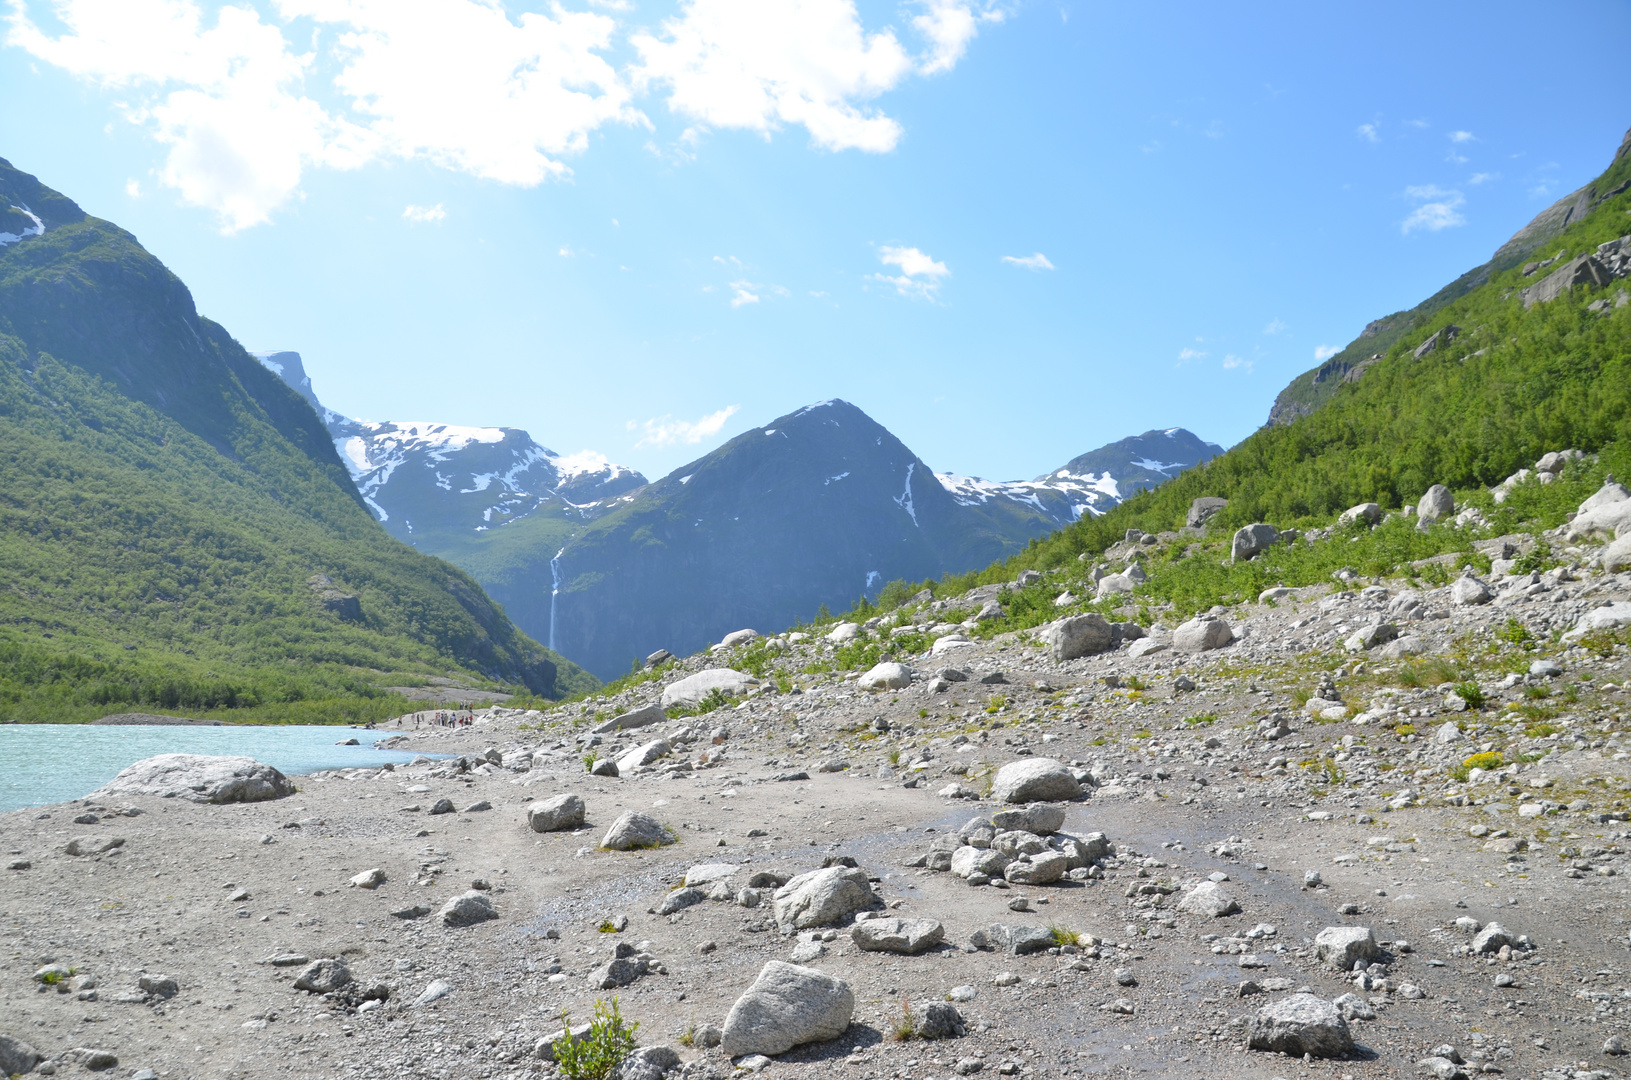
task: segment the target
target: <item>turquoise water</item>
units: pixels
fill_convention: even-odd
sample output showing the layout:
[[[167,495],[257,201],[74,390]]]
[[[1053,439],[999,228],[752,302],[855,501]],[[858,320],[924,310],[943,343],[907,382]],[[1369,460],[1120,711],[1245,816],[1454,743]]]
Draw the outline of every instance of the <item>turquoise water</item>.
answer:
[[[378,765],[387,761],[406,762],[417,756],[415,752],[371,748],[373,743],[397,733],[335,726],[150,726],[28,724],[0,726],[0,811],[77,799],[99,788],[137,760],[163,753],[250,756],[292,776],[327,769]],[[359,746],[339,746],[338,741],[355,737]]]

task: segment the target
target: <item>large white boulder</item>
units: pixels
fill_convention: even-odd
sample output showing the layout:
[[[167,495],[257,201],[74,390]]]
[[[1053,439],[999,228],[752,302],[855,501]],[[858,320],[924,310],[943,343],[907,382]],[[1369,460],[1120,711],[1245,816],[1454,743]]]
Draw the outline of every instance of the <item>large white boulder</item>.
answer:
[[[1325,928],[1316,935],[1315,942],[1320,961],[1335,970],[1345,972],[1351,970],[1355,960],[1369,961],[1376,956],[1378,949],[1372,930],[1367,927],[1341,926]]]
[[[1436,484],[1429,488],[1418,502],[1417,513],[1420,524],[1426,525],[1451,516],[1455,513],[1455,503],[1452,495],[1444,485]]]
[[[777,924],[784,929],[797,930],[832,924],[872,904],[874,897],[865,871],[856,867],[834,866],[796,876],[775,891],[771,912]]]
[[[1199,616],[1182,624],[1173,632],[1172,643],[1174,649],[1181,652],[1194,653],[1222,648],[1234,640],[1234,635],[1227,623],[1220,619]]]
[[[668,740],[658,739],[635,746],[616,759],[618,775],[625,775],[640,767],[649,765],[670,753],[672,748]]]
[[[716,689],[729,696],[739,696],[747,693],[761,682],[757,678],[732,669],[723,668],[705,670],[675,682],[664,688],[661,697],[661,708],[696,705]]]
[[[613,731],[636,729],[662,722],[667,719],[662,706],[657,704],[651,704],[641,708],[621,714],[590,729],[592,733],[601,734]]]
[[[1563,635],[1563,642],[1572,643],[1593,632],[1617,630],[1631,625],[1631,602],[1616,601],[1607,605],[1590,609],[1579,619],[1574,627]]]
[[[1050,647],[1055,661],[1062,662],[1102,652],[1112,647],[1115,631],[1102,615],[1091,613],[1059,619],[1047,625],[1039,635],[1040,640]]]
[[[1631,492],[1617,482],[1609,481],[1580,505],[1577,516],[1564,527],[1565,538],[1572,541],[1594,535],[1614,537],[1631,534]]]
[[[861,951],[889,952],[906,955],[916,955],[939,944],[944,938],[944,926],[939,921],[930,919],[908,919],[890,917],[870,919],[856,923],[851,932],[851,939]]]
[[[902,689],[910,685],[912,672],[900,663],[887,661],[878,664],[866,672],[858,679],[857,684],[861,689],[876,690]]]
[[[1237,562],[1248,560],[1266,551],[1279,540],[1279,531],[1273,526],[1266,523],[1254,523],[1243,527],[1234,534],[1231,544],[1231,560]]]
[[[1191,890],[1178,904],[1178,910],[1184,913],[1213,918],[1239,913],[1241,909],[1238,903],[1220,884],[1210,881],[1204,881]]]
[[[1073,773],[1062,763],[1052,758],[1030,758],[1010,763],[999,769],[993,780],[992,797],[1000,802],[1015,803],[1066,801],[1080,798],[1083,792]]]
[[[192,802],[217,804],[264,801],[294,794],[294,784],[277,769],[246,756],[215,756],[172,753],[158,755],[138,761],[122,771],[104,787],[89,795],[86,799],[109,799],[120,796],[140,795],[186,799]]]
[[[858,623],[847,622],[841,622],[825,635],[826,640],[834,644],[841,644],[855,639],[860,636],[861,628]]]
[[[602,839],[601,848],[623,851],[664,846],[675,843],[677,839],[674,834],[654,818],[642,813],[630,811],[619,817],[612,825]]]
[[[573,793],[561,793],[549,798],[531,803],[527,808],[527,820],[531,829],[538,833],[574,829],[582,825],[585,818],[586,808],[582,798]]]
[[[733,1004],[725,1021],[721,1045],[726,1056],[735,1057],[751,1054],[778,1055],[798,1045],[836,1038],[847,1030],[854,1012],[854,995],[846,982],[813,969],[779,961],[767,962],[752,986]]]
[[[1251,1049],[1277,1052],[1296,1057],[1308,1056],[1324,1058],[1341,1057],[1353,1051],[1354,1044],[1350,1030],[1338,1007],[1332,1002],[1308,993],[1298,993],[1264,1006],[1248,1025],[1248,1042]]]

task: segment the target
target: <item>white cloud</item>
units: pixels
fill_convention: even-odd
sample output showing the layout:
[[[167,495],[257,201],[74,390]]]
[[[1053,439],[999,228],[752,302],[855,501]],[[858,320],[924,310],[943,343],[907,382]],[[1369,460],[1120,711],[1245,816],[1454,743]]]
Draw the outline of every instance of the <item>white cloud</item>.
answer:
[[[1470,132],[1463,130],[1451,131],[1447,136],[1452,143],[1462,143],[1475,141],[1475,136]]]
[[[1193,349],[1187,347],[1180,350],[1177,358],[1181,361],[1185,361],[1204,358],[1209,354],[1207,352]]]
[[[805,126],[815,146],[830,150],[891,151],[904,133],[899,123],[866,102],[896,87],[912,73],[932,74],[952,69],[983,22],[1000,22],[1003,13],[987,0],[922,0],[923,13],[913,18],[913,27],[930,43],[927,54],[916,59],[889,28],[867,33],[852,0],[684,0],[679,16],[664,20],[658,33],[637,33],[630,39],[641,59],[632,76],[640,88],[667,87],[669,110],[703,127],[749,130],[767,138],[784,123]]]
[[[1402,233],[1407,234],[1419,229],[1434,232],[1447,228],[1465,224],[1466,220],[1459,212],[1459,208],[1464,205],[1465,199],[1460,191],[1440,189],[1436,185],[1409,186],[1405,190],[1406,197],[1422,202],[1401,224]]]
[[[569,258],[574,257],[577,253],[568,245],[561,245],[558,249],[558,256],[565,258]]]
[[[1023,257],[1005,256],[1001,257],[1001,262],[1034,271],[1055,269],[1054,265],[1044,254],[1037,252],[1030,256]]]
[[[1262,332],[1266,335],[1276,335],[1288,328],[1287,324],[1278,318],[1273,318],[1265,327]]]
[[[695,422],[675,420],[670,416],[650,419],[639,425],[634,421],[628,421],[627,426],[629,430],[643,429],[644,434],[633,446],[637,449],[648,447],[665,447],[683,444],[695,445],[717,435],[727,420],[739,410],[739,405],[731,405],[703,417]]]
[[[1334,356],[1341,351],[1340,347],[1322,344],[1317,346],[1314,350],[1314,357],[1317,362],[1322,362]]]
[[[1244,368],[1247,372],[1251,372],[1254,366],[1254,362],[1232,354],[1226,354],[1222,362],[1222,367],[1226,370],[1232,370],[1238,368]]]
[[[1006,14],[992,3],[974,4],[964,0],[923,0],[926,12],[912,19],[913,26],[931,45],[930,53],[920,63],[919,72],[927,75],[951,70],[964,54],[969,43],[974,39],[982,22],[1002,22]]]
[[[885,246],[880,249],[880,262],[901,268],[902,274],[893,276],[881,273],[870,275],[871,279],[893,285],[899,295],[928,300],[935,300],[941,285],[940,278],[951,275],[948,267],[915,247],[899,247]]]
[[[446,217],[446,211],[441,203],[431,206],[420,206],[411,204],[405,207],[402,217],[414,224],[440,224]]]
[[[1357,129],[1357,133],[1359,137],[1372,143],[1380,142],[1379,125],[1370,123],[1360,125]]]
[[[1478,185],[1500,179],[1500,174],[1496,173],[1476,173],[1467,181],[1472,185]]]
[[[733,297],[731,303],[732,308],[740,307],[746,304],[756,304],[760,302],[761,296],[749,290],[754,287],[749,282],[740,281],[730,283],[730,287],[733,291]]]
[[[140,198],[142,194],[141,188],[139,182],[133,178],[128,178],[125,185],[126,194],[131,198]]]

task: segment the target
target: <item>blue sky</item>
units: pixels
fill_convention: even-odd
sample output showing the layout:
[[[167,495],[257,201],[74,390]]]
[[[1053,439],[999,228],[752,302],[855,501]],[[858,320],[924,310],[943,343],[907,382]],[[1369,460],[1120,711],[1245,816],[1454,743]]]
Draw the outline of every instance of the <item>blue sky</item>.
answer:
[[[936,469],[1006,480],[1034,476],[1108,440],[1175,425],[1229,446],[1261,425],[1277,390],[1376,317],[1413,305],[1488,255],[1540,209],[1603,170],[1631,120],[1631,86],[1588,43],[1631,41],[1631,4],[1554,4],[1545,20],[1586,37],[1564,62],[1538,44],[1533,4],[1151,5],[971,0],[883,3],[837,0],[562,0],[561,6],[445,0],[245,0],[227,6],[179,0],[10,0],[0,59],[0,155],[133,233],[190,285],[201,309],[252,349],[298,349],[325,403],[357,417],[524,427],[559,453],[593,450],[657,477],[741,431],[817,399],[842,396],[883,422]]]

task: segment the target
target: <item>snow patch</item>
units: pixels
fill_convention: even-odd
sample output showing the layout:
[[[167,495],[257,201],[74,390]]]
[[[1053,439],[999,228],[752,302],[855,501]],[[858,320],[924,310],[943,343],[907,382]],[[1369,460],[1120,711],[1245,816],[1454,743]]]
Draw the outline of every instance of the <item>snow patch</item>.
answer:
[[[824,482],[824,486],[830,485],[832,483],[843,479],[849,476],[851,472],[847,471],[840,474],[827,478]]]
[[[1169,477],[1174,474],[1170,470],[1181,470],[1188,467],[1190,463],[1182,462],[1165,463],[1151,459],[1145,458],[1130,462],[1137,467],[1162,474]]]
[[[679,482],[683,485],[687,484],[694,474],[690,474],[683,477],[679,478]]]
[[[912,519],[914,526],[920,527],[916,517],[912,494],[911,485],[912,476],[915,469],[915,462],[908,464],[903,494],[894,499],[897,505],[905,511]]]
[[[10,205],[11,209],[23,214],[32,220],[34,224],[33,228],[25,228],[20,234],[7,232],[0,232],[0,247],[19,242],[27,237],[44,235],[45,227],[41,219],[30,211],[26,206]]]

